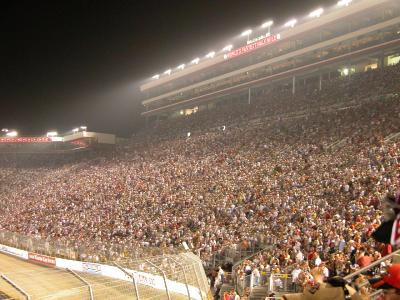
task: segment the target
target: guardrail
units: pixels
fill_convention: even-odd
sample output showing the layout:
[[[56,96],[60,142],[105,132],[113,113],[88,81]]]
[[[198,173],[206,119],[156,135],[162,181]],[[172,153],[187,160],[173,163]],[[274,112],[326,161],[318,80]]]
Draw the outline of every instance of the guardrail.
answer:
[[[93,300],[94,296],[93,286],[84,278],[84,274],[99,275],[122,282],[130,282],[130,288],[126,295],[136,296],[136,299],[149,299],[154,296],[172,298],[171,294],[178,295],[196,300],[203,300],[208,299],[209,288],[200,258],[191,253],[182,253],[173,258],[170,256],[162,256],[139,260],[127,261],[115,264],[114,266],[66,259],[38,254],[0,244],[0,252],[15,256],[22,259],[42,264],[51,267],[55,267],[66,270],[71,273],[88,287],[90,299]],[[0,276],[29,299],[29,289],[28,292],[4,275]],[[181,268],[172,267],[172,263],[166,262],[166,258],[176,263],[178,260]],[[82,276],[77,273],[81,272]]]
[[[400,249],[398,249],[390,254],[378,260],[373,262],[369,265],[344,277],[345,280],[350,280],[354,278],[354,277],[363,273],[381,264],[381,263],[393,258],[394,257],[398,255],[400,255]]]

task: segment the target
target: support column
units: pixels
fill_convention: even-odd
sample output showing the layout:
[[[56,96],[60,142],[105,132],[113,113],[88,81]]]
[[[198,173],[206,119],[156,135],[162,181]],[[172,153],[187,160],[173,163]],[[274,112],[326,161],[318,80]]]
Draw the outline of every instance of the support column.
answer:
[[[320,74],[319,77],[319,91],[323,90],[322,89],[322,74]]]
[[[145,260],[145,261],[161,272],[161,273],[163,277],[165,288],[167,296],[167,299],[170,300],[171,300],[171,298],[168,287],[167,282],[167,278],[165,273],[164,270],[159,267],[150,261],[146,259]]]
[[[136,298],[138,300],[140,299],[139,294],[139,293],[136,280],[134,275],[129,273],[121,266],[118,263],[114,262],[112,263],[126,275],[132,279],[134,285]]]
[[[72,270],[67,268],[66,270],[69,272],[78,279],[86,285],[88,286],[89,290],[89,299],[92,300],[94,299],[93,292],[93,290],[91,284],[75,272]]]
[[[250,106],[251,102],[251,88],[249,88],[248,93],[248,103]]]
[[[292,83],[292,94],[294,95],[296,90],[295,85],[296,87],[296,78],[297,77],[293,76]]]
[[[379,68],[383,68],[384,66],[384,56],[385,55],[381,54],[380,53],[378,65]]]

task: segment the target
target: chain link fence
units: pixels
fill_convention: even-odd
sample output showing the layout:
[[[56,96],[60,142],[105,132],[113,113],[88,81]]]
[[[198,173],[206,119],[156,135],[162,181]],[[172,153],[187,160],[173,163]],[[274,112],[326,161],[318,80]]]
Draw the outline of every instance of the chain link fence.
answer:
[[[99,264],[94,252],[78,252],[88,250],[84,247],[70,247],[64,244],[32,237],[28,237],[5,231],[0,231],[0,244],[8,246],[8,248],[0,245],[0,252],[4,252],[19,256],[17,249],[24,250],[29,260],[47,259],[43,263],[54,267],[59,260],[69,264],[77,263],[83,272],[73,271],[69,269],[48,268],[12,258],[20,264],[25,264],[18,269],[12,269],[12,264],[6,272],[0,273],[0,291],[14,299],[155,299],[190,299],[201,300],[212,299],[209,284],[200,258],[191,252],[163,251],[164,249],[146,249],[146,254],[154,254],[162,250],[162,255],[144,257],[144,250],[137,256],[129,257],[129,253],[135,253],[134,250],[118,256],[117,260],[108,260],[106,264]],[[9,247],[15,248],[12,254]],[[114,276],[105,276],[109,274]]]
[[[167,247],[147,247],[142,245],[132,244],[108,244],[105,242],[97,243],[94,241],[74,240],[62,241],[55,239],[43,239],[39,237],[27,236],[4,230],[0,230],[0,243],[20,249],[45,255],[53,256],[61,258],[99,263],[104,262],[125,260],[126,259],[138,259],[144,257],[148,257],[167,254],[177,254],[183,251],[183,248]]]

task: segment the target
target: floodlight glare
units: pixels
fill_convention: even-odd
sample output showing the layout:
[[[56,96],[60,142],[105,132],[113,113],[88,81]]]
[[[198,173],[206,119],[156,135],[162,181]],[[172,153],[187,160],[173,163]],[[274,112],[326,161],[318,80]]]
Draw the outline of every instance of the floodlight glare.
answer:
[[[49,131],[51,132],[47,132],[46,136],[49,137],[54,137],[58,136],[58,133],[55,131]]]
[[[181,70],[183,70],[185,68],[185,64],[182,64],[177,67],[177,68]]]
[[[6,134],[9,130],[7,128],[3,128],[2,131],[2,132],[6,132]]]
[[[345,6],[349,6],[349,4],[353,1],[351,0],[341,0],[339,1],[338,1],[337,5],[342,7]]]
[[[77,132],[79,131],[79,128],[75,128],[71,130],[73,131],[72,132],[76,133]]]
[[[241,33],[241,36],[248,36],[253,32],[251,31],[253,30],[249,29],[244,31]]]
[[[171,73],[171,69],[169,69],[165,71],[164,74],[170,75]]]
[[[16,131],[9,131],[11,132],[7,132],[6,135],[6,136],[10,137],[14,137],[18,136],[18,132]]]
[[[324,9],[322,8],[318,8],[320,9],[316,9],[316,10],[311,12],[309,15],[309,17],[314,18],[319,18],[322,14],[324,11]]]
[[[192,60],[191,63],[194,64],[198,64],[200,60],[199,58],[196,58]]]
[[[226,46],[221,50],[226,51],[231,51],[231,50],[233,47],[233,45],[228,45]]]
[[[262,24],[261,27],[262,28],[267,28],[272,26],[273,25],[273,21],[271,20],[269,21],[268,21]]]
[[[157,75],[152,76],[152,79],[159,79],[160,75],[159,74],[155,74]]]
[[[215,56],[215,52],[213,51],[209,53],[205,56],[208,58],[213,58]]]
[[[87,130],[87,126],[80,126],[80,129],[85,130]]]
[[[293,19],[289,21],[284,24],[285,27],[289,27],[293,28],[297,22],[297,20],[295,19]]]

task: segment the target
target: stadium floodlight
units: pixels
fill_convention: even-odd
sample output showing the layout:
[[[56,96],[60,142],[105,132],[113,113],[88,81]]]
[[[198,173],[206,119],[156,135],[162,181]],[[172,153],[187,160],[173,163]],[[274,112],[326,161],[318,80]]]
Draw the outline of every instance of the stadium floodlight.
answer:
[[[159,76],[161,75],[157,74],[153,76],[152,75],[152,79],[158,79],[161,77]]]
[[[87,130],[87,126],[80,126],[80,129],[85,130],[83,131]]]
[[[4,128],[0,131],[7,133],[9,130],[6,128]]]
[[[284,24],[285,27],[289,27],[293,28],[297,22],[297,20],[295,19],[291,19],[293,20],[290,20]]]
[[[164,74],[170,75],[172,70],[170,69],[169,69],[165,71]]]
[[[233,47],[233,45],[229,45],[225,46],[222,50],[223,51],[231,51]]]
[[[241,36],[248,36],[253,32],[251,31],[253,30],[249,29],[244,31],[241,33]]]
[[[321,16],[324,11],[324,9],[322,8],[318,8],[320,9],[317,9],[313,11],[309,14],[309,17],[314,18],[319,18]]]
[[[194,64],[198,64],[200,60],[200,58],[196,58],[192,60],[191,63]]]
[[[185,68],[185,64],[182,64],[177,67],[177,68],[181,70],[183,70]]]
[[[249,43],[250,35],[252,32],[252,31],[253,30],[249,29],[244,31],[241,33],[241,36],[247,36],[247,40]]]
[[[215,51],[213,51],[209,52],[206,56],[208,58],[213,58],[215,55]]]
[[[262,24],[261,27],[262,28],[268,28],[272,26],[274,22],[271,20],[269,21],[268,21]]]
[[[345,6],[349,6],[352,1],[353,0],[342,0],[338,1],[337,5],[341,7]]]
[[[47,132],[46,136],[49,137],[54,137],[58,136],[58,132],[56,131],[51,131]]]
[[[18,132],[14,130],[15,131],[10,131],[6,133],[6,136],[10,137],[14,137],[18,136]]]
[[[77,133],[79,130],[79,128],[76,128],[72,129],[73,134],[74,133]]]

